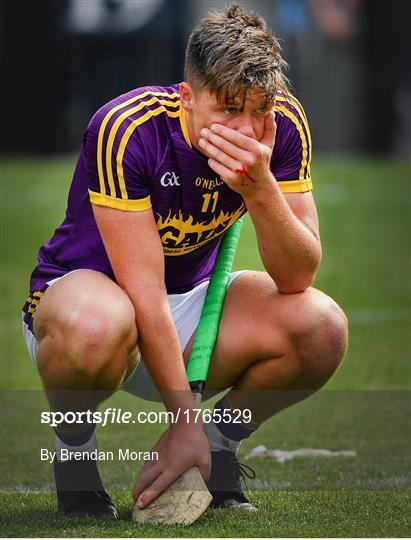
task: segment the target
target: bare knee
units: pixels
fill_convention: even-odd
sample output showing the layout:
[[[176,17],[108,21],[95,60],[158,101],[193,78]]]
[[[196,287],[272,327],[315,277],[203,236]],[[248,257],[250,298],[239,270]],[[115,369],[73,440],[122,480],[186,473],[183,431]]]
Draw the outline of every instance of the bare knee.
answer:
[[[78,376],[87,381],[96,381],[104,370],[111,369],[115,379],[121,371],[126,369],[129,354],[135,348],[137,340],[137,332],[132,304],[125,293],[109,299],[103,303],[85,295],[70,312],[54,319],[47,326],[47,331],[40,341],[39,350],[38,366],[41,374],[43,369],[50,368],[45,365],[51,362],[60,364],[61,372],[66,374],[67,378]]]
[[[306,371],[308,376],[312,376],[324,381],[328,380],[338,367],[343,359],[346,352],[348,341],[348,321],[343,311],[334,300],[318,290],[311,288],[295,297],[294,315],[288,317],[288,332],[302,369]]]
[[[77,311],[71,315],[67,325],[63,332],[65,340],[73,352],[77,352],[79,356],[97,356],[99,357],[108,355],[125,341],[129,341],[135,326],[132,308],[130,303],[130,308],[125,302],[116,300],[110,302],[109,306],[104,306],[88,303],[81,305]]]

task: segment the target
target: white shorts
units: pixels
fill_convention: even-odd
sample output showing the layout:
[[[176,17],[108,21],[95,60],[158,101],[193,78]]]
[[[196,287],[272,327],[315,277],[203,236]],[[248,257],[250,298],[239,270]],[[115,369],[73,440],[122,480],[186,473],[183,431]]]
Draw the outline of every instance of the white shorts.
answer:
[[[184,351],[191,337],[197,328],[201,313],[209,281],[200,284],[190,291],[180,294],[172,294],[168,295],[168,299],[173,319],[177,332],[182,353]],[[158,392],[144,363],[144,359],[138,354],[137,364],[134,370],[123,384],[121,389],[127,392],[149,401],[162,401],[160,394]],[[38,345],[35,337],[23,320],[23,335],[31,357],[33,361],[36,365]],[[228,286],[241,274],[248,270],[243,270],[231,273]],[[48,282],[49,287],[66,276],[62,276]]]

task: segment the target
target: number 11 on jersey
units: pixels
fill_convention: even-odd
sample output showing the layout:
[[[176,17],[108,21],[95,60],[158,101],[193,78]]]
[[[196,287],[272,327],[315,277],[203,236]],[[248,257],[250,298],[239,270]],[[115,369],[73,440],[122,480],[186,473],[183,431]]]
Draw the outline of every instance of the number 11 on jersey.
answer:
[[[208,193],[202,195],[204,199],[203,205],[202,206],[202,210],[201,210],[203,213],[209,211],[209,208],[211,200],[213,201],[212,204],[211,212],[215,211],[219,194],[219,192],[215,191],[212,195]]]

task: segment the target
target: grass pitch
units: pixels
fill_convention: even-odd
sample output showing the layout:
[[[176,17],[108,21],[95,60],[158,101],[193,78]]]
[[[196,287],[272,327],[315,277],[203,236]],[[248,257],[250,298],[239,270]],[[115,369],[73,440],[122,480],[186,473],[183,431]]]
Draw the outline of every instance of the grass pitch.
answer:
[[[4,536],[129,537],[176,536],[198,537],[347,536],[410,536],[410,470],[409,443],[411,439],[409,386],[410,374],[409,311],[410,307],[409,196],[410,169],[408,165],[379,160],[318,160],[312,171],[320,219],[324,256],[315,286],[337,299],[350,319],[350,347],[346,360],[325,390],[274,417],[241,446],[240,459],[257,470],[257,479],[249,482],[250,497],[260,510],[256,516],[240,515],[231,511],[209,511],[192,527],[166,527],[139,525],[131,522],[131,490],[141,462],[105,462],[100,465],[102,477],[120,511],[121,519],[115,523],[86,520],[66,521],[56,515],[51,466],[39,460],[39,448],[54,449],[50,428],[39,423],[39,411],[46,406],[39,379],[21,338],[20,309],[26,297],[29,275],[35,264],[37,250],[62,220],[68,188],[74,166],[74,157],[46,159],[8,159],[1,162],[2,189],[4,204],[2,246],[1,372],[2,376],[1,501],[0,533]],[[164,426],[144,424],[131,431],[128,425],[114,425],[98,429],[99,446],[107,450],[122,447],[149,450]],[[281,464],[272,458],[245,459],[250,450],[261,443],[272,449],[318,448],[355,451],[355,457],[337,458],[298,458]],[[234,268],[262,269],[250,220],[246,220]],[[153,409],[152,405],[119,392],[104,405],[130,410]]]

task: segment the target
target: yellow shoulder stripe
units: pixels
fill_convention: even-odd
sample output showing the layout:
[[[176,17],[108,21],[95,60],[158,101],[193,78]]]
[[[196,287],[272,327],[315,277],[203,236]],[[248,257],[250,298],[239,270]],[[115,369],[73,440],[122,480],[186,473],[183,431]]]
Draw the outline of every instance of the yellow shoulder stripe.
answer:
[[[141,102],[136,106],[123,112],[116,120],[111,128],[108,139],[106,149],[106,168],[109,186],[110,188],[110,195],[115,196],[116,192],[114,182],[112,164],[112,155],[114,142],[119,128],[123,121],[146,106],[152,105],[157,102],[161,104],[173,107],[179,107],[179,102],[174,102],[160,99],[159,101],[157,97],[152,97],[150,100]],[[120,182],[121,199],[127,199],[128,197],[125,182]]]
[[[183,135],[186,142],[190,148],[192,148],[192,144],[190,139],[189,136],[188,129],[186,121],[186,113],[184,109],[180,103],[180,124]]]
[[[179,110],[175,111],[168,111],[163,105],[155,109],[147,111],[146,113],[137,119],[130,123],[122,138],[118,149],[116,161],[117,161],[117,175],[119,180],[119,184],[123,200],[127,200],[128,197],[125,183],[123,167],[123,158],[127,144],[132,134],[137,127],[145,122],[152,117],[160,114],[164,112],[170,117],[175,117],[176,119],[179,115]]]
[[[104,195],[106,193],[103,170],[103,161],[102,152],[104,133],[106,126],[113,115],[120,110],[127,107],[138,100],[150,95],[151,96],[165,96],[169,98],[179,97],[179,93],[175,92],[171,94],[167,92],[158,92],[146,91],[131,98],[122,103],[118,104],[109,111],[104,118],[100,126],[97,145],[97,164],[100,187],[100,192]]]
[[[299,133],[301,139],[302,147],[302,155],[301,166],[299,172],[299,178],[300,180],[304,179],[304,170],[307,165],[308,161],[308,151],[307,138],[301,125],[296,115],[287,108],[283,106],[279,105],[275,107],[277,111],[279,111],[289,118],[293,122],[297,129]],[[309,170],[307,166],[307,174],[309,177]]]
[[[276,96],[276,101],[280,101],[288,103],[297,110],[303,120],[307,120],[307,118],[304,110],[301,104],[297,98],[293,95],[289,94],[290,95],[285,95],[282,93],[278,93]]]
[[[150,196],[140,199],[136,200],[128,199],[125,200],[114,197],[108,195],[95,192],[89,189],[88,191],[91,203],[100,206],[104,206],[108,207],[122,210],[127,211],[143,211],[152,207],[151,203]]]
[[[277,181],[280,188],[283,193],[298,193],[311,191],[313,189],[312,182],[310,178],[306,179],[299,180],[281,181]]]
[[[308,139],[308,150],[309,154],[307,160],[307,176],[310,177],[311,175],[310,166],[311,168],[311,163],[312,143],[310,130],[308,124],[307,117],[303,108],[301,104],[295,96],[291,95],[289,96],[293,99],[290,99],[282,94],[276,94],[276,101],[288,103],[298,112],[305,128]]]

